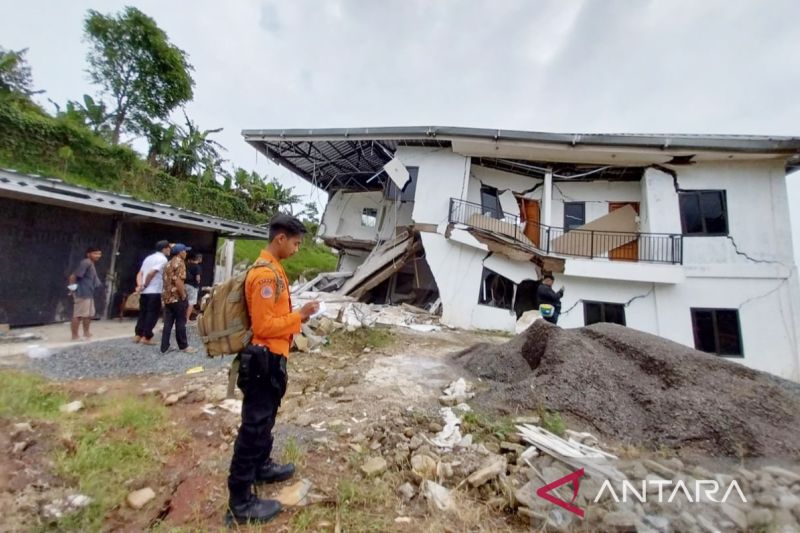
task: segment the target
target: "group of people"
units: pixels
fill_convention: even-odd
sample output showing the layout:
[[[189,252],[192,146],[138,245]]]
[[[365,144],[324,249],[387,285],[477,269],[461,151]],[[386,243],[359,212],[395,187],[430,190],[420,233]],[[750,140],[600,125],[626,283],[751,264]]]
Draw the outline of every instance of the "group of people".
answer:
[[[137,274],[135,291],[140,294],[139,313],[135,329],[134,343],[153,345],[154,329],[163,309],[164,325],[160,345],[160,353],[166,353],[170,348],[172,332],[174,326],[178,349],[187,353],[194,353],[198,349],[189,346],[186,328],[197,303],[201,282],[201,271],[202,255],[196,254],[188,255],[192,248],[181,243],[171,244],[165,240],[156,242],[155,251],[145,258]]]

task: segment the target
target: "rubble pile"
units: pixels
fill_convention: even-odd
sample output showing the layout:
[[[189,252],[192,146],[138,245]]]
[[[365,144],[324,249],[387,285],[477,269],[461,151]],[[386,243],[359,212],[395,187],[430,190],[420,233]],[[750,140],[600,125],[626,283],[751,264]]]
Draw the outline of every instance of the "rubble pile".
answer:
[[[573,330],[565,330],[538,319],[524,332],[503,345],[480,344],[455,355],[453,360],[490,385],[477,398],[483,405],[507,412],[545,408],[555,410],[607,437],[612,437],[624,442],[655,449],[664,447],[708,452],[715,456],[797,457],[800,452],[800,385],[710,354],[703,353],[659,337],[613,324],[604,323]]]

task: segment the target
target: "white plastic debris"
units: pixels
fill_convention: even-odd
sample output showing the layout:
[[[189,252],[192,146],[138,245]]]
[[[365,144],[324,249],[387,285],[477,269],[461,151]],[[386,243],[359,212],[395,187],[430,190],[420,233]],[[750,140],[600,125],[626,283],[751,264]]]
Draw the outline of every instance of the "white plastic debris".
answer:
[[[30,358],[35,359],[43,359],[48,358],[52,355],[52,351],[48,348],[37,345],[29,345],[26,351],[26,355]]]
[[[454,413],[452,408],[448,407],[440,408],[440,413],[444,420],[444,428],[431,439],[431,443],[441,448],[450,450],[462,440],[462,436],[460,432],[460,425],[461,421],[459,417]]]

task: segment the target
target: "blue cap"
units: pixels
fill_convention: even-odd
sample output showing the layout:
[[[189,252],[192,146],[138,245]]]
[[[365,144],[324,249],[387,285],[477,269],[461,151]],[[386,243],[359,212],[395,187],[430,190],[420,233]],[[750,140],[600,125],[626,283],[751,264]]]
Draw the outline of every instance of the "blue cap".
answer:
[[[187,251],[187,252],[191,250],[191,247],[186,246],[186,245],[181,243],[177,243],[172,247],[171,251],[173,255],[182,252]]]

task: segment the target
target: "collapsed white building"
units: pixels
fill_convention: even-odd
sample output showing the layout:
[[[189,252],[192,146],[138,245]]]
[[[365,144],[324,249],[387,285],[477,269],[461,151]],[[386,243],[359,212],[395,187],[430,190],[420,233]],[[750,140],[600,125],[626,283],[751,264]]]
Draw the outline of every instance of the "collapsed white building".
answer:
[[[523,311],[537,308],[536,289],[544,271],[552,272],[565,293],[559,326],[575,327],[603,321],[620,323],[795,380],[800,379],[798,286],[793,255],[785,178],[787,171],[800,165],[800,139],[744,136],[560,134],[442,127],[403,127],[395,128],[243,131],[246,141],[274,161],[329,193],[319,236],[340,253],[339,271],[354,274],[337,278],[329,289],[373,303],[408,303],[442,313],[442,322],[456,327],[512,330]]]

